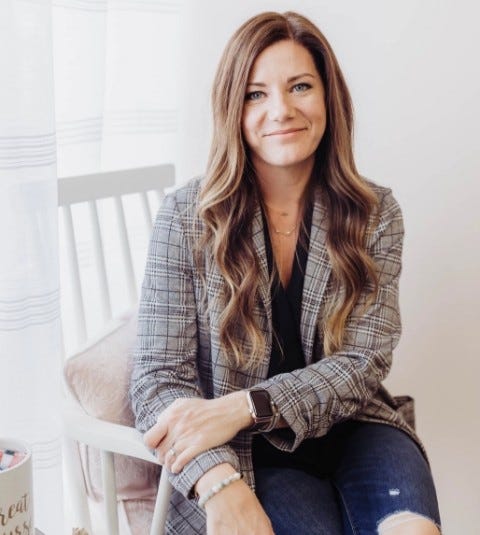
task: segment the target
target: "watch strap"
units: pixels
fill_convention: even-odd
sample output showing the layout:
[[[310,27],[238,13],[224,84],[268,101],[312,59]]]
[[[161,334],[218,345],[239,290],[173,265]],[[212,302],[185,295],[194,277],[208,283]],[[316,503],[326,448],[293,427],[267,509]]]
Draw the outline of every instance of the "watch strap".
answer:
[[[249,410],[254,422],[248,429],[253,432],[267,432],[275,428],[280,415],[275,404],[266,390],[253,389],[248,391],[247,390]],[[253,393],[260,391],[268,398],[270,413],[268,416],[259,416],[256,411]]]

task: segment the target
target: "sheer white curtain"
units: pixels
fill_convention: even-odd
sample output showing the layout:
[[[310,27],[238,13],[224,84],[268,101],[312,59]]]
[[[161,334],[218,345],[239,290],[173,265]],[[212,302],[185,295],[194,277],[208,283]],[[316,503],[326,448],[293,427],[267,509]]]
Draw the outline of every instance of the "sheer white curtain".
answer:
[[[34,498],[36,525],[47,533],[60,534],[62,526],[62,497],[59,417],[57,411],[60,390],[59,385],[60,326],[57,251],[56,165],[51,6],[45,2],[1,1],[0,6],[0,280],[0,353],[1,361],[0,384],[0,435],[24,439],[32,447],[34,464]]]
[[[53,0],[53,36],[56,130],[58,154],[58,176],[62,177],[115,169],[132,168],[168,162],[176,163],[179,97],[179,66],[182,61],[182,17],[187,4],[176,1],[142,0]],[[95,305],[95,279],[87,274],[93,274],[94,260],[88,214],[85,212],[85,225],[76,226],[79,260],[84,277],[85,306],[91,311],[87,315],[87,328],[90,336],[100,324],[99,307]],[[113,235],[109,228],[116,223],[114,214],[108,215],[113,206],[103,205],[99,207],[102,230],[107,235]],[[122,309],[124,293],[120,291],[111,291],[114,312]],[[62,274],[62,305],[68,301],[69,279]],[[121,270],[110,270],[109,275],[112,287],[121,282]],[[114,264],[119,254],[107,239],[108,257]],[[71,333],[65,332],[67,354],[73,345]],[[132,241],[140,247],[143,243],[132,235]],[[136,208],[126,206],[127,216]],[[76,212],[76,220],[81,219],[84,214]],[[135,233],[135,225],[131,225],[130,230]],[[143,266],[136,270],[138,276]]]
[[[0,5],[0,419],[0,435],[21,438],[32,445],[34,460],[34,500],[37,527],[49,535],[64,533],[62,501],[59,407],[60,385],[60,292],[58,260],[56,177],[112,169],[151,165],[167,161],[175,163],[178,103],[177,79],[181,37],[179,2],[148,0],[1,0]]]
[[[53,25],[55,92],[58,150],[58,173],[60,177],[104,170],[150,165],[175,160],[178,105],[178,68],[181,56],[181,7],[186,5],[178,1],[142,0],[53,0]]]

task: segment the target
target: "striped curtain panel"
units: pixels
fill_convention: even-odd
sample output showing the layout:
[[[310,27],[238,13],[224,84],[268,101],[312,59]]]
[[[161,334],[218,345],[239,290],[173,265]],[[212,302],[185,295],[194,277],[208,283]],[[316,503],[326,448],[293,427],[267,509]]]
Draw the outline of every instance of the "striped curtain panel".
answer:
[[[182,54],[180,18],[180,5],[186,10],[186,2],[153,0],[53,0],[53,34],[54,50],[56,131],[58,147],[58,176],[62,177],[101,171],[152,165],[175,161],[178,117],[179,70]]]
[[[31,446],[33,455],[35,520],[37,527],[46,533],[58,534],[63,533],[60,421],[58,412],[60,391],[60,332],[56,189],[56,160],[52,36],[52,9],[48,2],[27,2],[12,0],[0,2],[0,296],[0,436],[21,439]]]
[[[35,525],[47,535],[71,534],[64,524],[61,461],[61,430],[58,410],[61,393],[60,376],[61,335],[57,193],[57,177],[170,162],[176,163],[178,99],[178,66],[181,53],[180,2],[151,0],[1,0],[0,5],[0,416],[0,436],[22,439],[33,446]]]

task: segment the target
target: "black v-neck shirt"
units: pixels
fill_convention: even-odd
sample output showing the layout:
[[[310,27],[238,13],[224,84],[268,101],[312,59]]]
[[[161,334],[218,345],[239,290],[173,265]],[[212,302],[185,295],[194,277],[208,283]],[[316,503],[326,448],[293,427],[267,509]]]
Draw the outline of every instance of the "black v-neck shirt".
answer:
[[[309,238],[311,221],[311,212],[309,209],[301,230],[301,235],[297,242],[290,280],[286,288],[282,284],[276,269],[271,290],[272,324],[273,331],[272,342],[272,349],[268,374],[268,378],[281,373],[292,371],[305,366],[300,330],[302,297],[304,277],[308,255]],[[269,273],[272,274],[274,262],[274,256],[266,222],[264,220],[264,233]]]
[[[268,373],[268,377],[305,367],[305,361],[301,339],[301,309],[305,270],[307,265],[312,216],[311,207],[306,212],[293,263],[291,277],[286,289],[281,283],[277,271],[274,276],[271,291],[272,323],[272,348]],[[253,466],[255,470],[264,467],[286,467],[299,469],[320,476],[327,475],[335,463],[340,452],[340,441],[345,425],[337,425],[324,437],[304,440],[294,452],[283,452],[272,445],[260,434],[254,435],[252,445]],[[269,271],[271,275],[274,264],[274,257],[265,217],[264,215],[264,234]],[[275,432],[282,433],[283,429]]]

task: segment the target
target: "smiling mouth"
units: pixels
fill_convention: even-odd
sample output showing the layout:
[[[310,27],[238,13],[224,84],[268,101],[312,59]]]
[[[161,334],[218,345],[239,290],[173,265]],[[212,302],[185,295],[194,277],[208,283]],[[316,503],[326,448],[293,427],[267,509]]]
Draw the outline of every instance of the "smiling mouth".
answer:
[[[265,137],[276,136],[286,135],[288,134],[297,133],[306,130],[306,128],[291,128],[289,129],[279,130],[265,134],[264,138]]]

